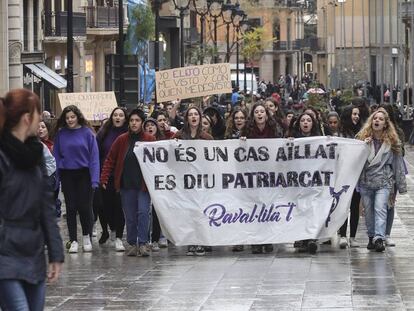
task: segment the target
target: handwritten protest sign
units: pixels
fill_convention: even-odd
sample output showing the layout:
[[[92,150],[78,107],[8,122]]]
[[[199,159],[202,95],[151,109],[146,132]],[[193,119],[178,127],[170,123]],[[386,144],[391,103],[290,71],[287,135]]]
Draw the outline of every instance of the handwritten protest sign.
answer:
[[[62,110],[69,105],[74,105],[78,107],[82,112],[87,120],[92,121],[100,121],[109,117],[111,112],[113,108],[117,107],[117,103],[116,98],[114,92],[89,92],[85,93],[59,93],[58,95],[60,103],[60,106]]]
[[[156,72],[156,86],[157,102],[164,102],[179,99],[183,99],[196,97],[215,94],[232,93],[230,65],[227,63],[221,63],[219,64],[211,64],[205,65],[184,67],[161,71]]]
[[[164,234],[177,245],[227,245],[281,243],[305,239],[326,238],[334,236],[347,217],[353,191],[368,155],[368,149],[365,143],[355,140],[340,138],[314,137],[291,140],[283,139],[259,139],[215,141],[188,140],[182,141],[161,141],[153,143],[137,143],[134,151],[138,159]]]

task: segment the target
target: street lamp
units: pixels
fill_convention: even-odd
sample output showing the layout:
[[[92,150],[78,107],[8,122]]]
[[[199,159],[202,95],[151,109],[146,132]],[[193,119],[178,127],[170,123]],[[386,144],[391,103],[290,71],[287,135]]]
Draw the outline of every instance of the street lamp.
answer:
[[[214,63],[218,63],[217,54],[217,19],[222,13],[222,8],[223,0],[210,0],[209,10],[210,14],[210,15],[213,19],[214,31],[214,48],[215,50]]]
[[[184,68],[184,55],[185,57],[184,48],[184,17],[185,11],[189,8],[190,0],[173,0],[174,5],[176,9],[180,11],[180,66]]]
[[[246,15],[245,15],[244,11],[240,9],[239,4],[237,3],[233,11],[233,24],[236,29],[236,86],[239,87],[239,42],[240,38],[239,37],[240,31],[240,27],[245,25],[247,24],[242,24],[243,20],[248,16]]]
[[[163,1],[164,0],[153,0],[151,3],[153,12],[155,13],[155,39],[154,46],[155,44],[154,53],[154,69],[155,71],[159,71],[159,12],[161,8]],[[157,109],[157,95],[156,91],[154,92],[155,96],[155,106]],[[147,89],[145,85],[144,90]],[[144,73],[146,69],[144,67]],[[145,95],[144,97],[144,103],[145,101]]]
[[[233,21],[233,11],[235,7],[231,2],[232,1],[228,0],[227,1],[222,7],[222,15],[223,21],[226,25],[227,34],[226,35],[226,48],[227,46],[226,53],[226,62],[229,62],[230,58],[230,25]]]
[[[200,47],[201,51],[200,64],[202,65],[204,61],[204,34],[205,18],[206,16],[209,12],[209,4],[207,0],[193,0],[195,10],[198,15],[200,15],[200,34],[201,32],[200,39]]]
[[[248,23],[247,15],[244,15],[244,17],[242,21],[241,21],[239,25],[239,29],[243,34],[245,33],[249,30],[250,26],[249,21]],[[244,64],[244,93],[246,96],[247,92],[247,60],[245,55],[243,60]],[[236,83],[238,84],[239,83],[238,78],[238,74]],[[238,63],[237,65],[237,71],[238,69]]]

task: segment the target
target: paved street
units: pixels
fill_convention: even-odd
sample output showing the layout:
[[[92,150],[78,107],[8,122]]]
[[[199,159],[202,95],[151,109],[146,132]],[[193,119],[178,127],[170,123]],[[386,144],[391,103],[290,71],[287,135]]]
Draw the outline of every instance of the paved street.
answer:
[[[414,310],[414,242],[412,238],[414,231],[414,174],[408,178],[409,195],[398,197],[397,210],[392,236],[397,243],[396,247],[388,248],[384,254],[370,252],[365,248],[367,240],[365,233],[364,218],[360,219],[360,226],[357,238],[361,243],[361,248],[341,250],[335,245],[322,245],[316,255],[296,253],[291,245],[280,245],[273,254],[252,255],[248,249],[241,253],[232,253],[229,248],[216,248],[204,257],[185,257],[185,248],[174,248],[164,249],[148,258],[132,258],[116,252],[109,246],[99,247],[95,239],[93,253],[67,255],[63,274],[57,285],[49,286],[47,292],[47,310],[343,310],[376,310]],[[414,148],[407,151],[410,173],[414,173]]]

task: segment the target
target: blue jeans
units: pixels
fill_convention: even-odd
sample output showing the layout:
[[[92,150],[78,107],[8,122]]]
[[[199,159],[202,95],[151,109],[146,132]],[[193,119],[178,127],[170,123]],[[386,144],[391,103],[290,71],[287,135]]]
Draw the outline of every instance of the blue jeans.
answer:
[[[40,311],[44,309],[45,292],[46,288],[45,285],[45,281],[37,284],[31,284],[21,280],[8,279],[4,279],[0,281],[0,308],[4,311],[14,310],[19,311]]]
[[[393,223],[394,219],[395,211],[395,207],[394,207],[389,208],[388,206],[387,211],[387,217],[386,232],[386,236],[390,236]]]
[[[131,245],[140,245],[144,244],[148,242],[149,230],[150,208],[150,198],[149,193],[140,190],[130,189],[121,189],[121,194],[122,206],[124,213],[127,232],[127,242]]]
[[[374,238],[374,241],[379,238],[384,240],[386,231],[387,215],[388,200],[390,192],[390,189],[385,188],[379,189],[371,189],[361,188],[361,197],[364,207],[366,224],[368,236]]]

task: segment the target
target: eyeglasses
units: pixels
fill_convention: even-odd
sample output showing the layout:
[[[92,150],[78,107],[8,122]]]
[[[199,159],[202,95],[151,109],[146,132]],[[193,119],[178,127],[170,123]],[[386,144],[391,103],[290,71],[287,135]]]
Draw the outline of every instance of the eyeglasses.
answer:
[[[235,117],[234,120],[244,120],[247,118],[243,117]]]

